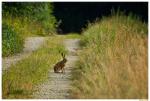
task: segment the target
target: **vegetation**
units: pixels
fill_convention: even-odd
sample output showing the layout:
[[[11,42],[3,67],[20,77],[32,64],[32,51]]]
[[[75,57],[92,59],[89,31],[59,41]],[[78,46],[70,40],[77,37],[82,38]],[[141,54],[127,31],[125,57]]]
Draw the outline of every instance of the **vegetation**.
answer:
[[[16,33],[12,28],[5,24],[3,24],[2,27],[3,31],[2,29],[2,56],[7,56],[11,54],[13,54],[19,52],[20,52],[23,47],[23,43],[24,43],[22,39],[22,37],[18,36],[20,35]]]
[[[50,67],[51,69],[55,63],[61,59],[61,54],[59,53],[63,52],[65,53],[67,52],[64,47],[62,43],[64,37],[55,36],[47,39],[47,42],[41,48],[34,52],[28,57],[20,61],[16,64],[11,66],[8,71],[3,72],[2,79],[2,90],[3,94],[2,97],[5,98],[32,98],[32,93],[34,89],[35,85],[36,85],[43,81],[47,78],[49,71]]]
[[[16,33],[17,36],[21,36],[17,38],[14,38],[15,41],[20,40],[23,42],[24,42],[25,37],[29,36],[42,35],[42,36],[49,35],[54,35],[56,32],[56,20],[54,16],[52,15],[53,11],[53,7],[51,3],[42,2],[36,3],[38,2],[3,2],[2,5],[2,19],[3,24],[7,25],[10,28],[12,28],[14,33]],[[13,54],[9,52],[11,51],[4,52],[3,50],[3,56],[7,56]],[[15,46],[20,50],[23,48],[23,43],[21,47],[20,45],[22,44],[18,45]],[[14,43],[9,44],[13,46],[9,46],[13,48],[12,49],[12,50],[16,50],[13,47],[14,45]],[[4,26],[2,30],[6,30],[5,31],[2,32],[10,32],[8,31],[7,30]],[[3,40],[5,40],[9,41],[9,39],[4,39],[7,37],[3,37]],[[7,49],[6,45],[4,45],[3,48],[6,49]],[[12,36],[9,37],[13,37],[12,33],[8,33]],[[20,52],[18,51],[13,52],[15,53]],[[5,33],[2,34],[5,36],[6,36]],[[21,39],[18,39],[19,38]]]
[[[69,34],[65,35],[66,38],[71,39],[76,39],[76,38],[80,39],[81,37],[81,35],[77,33],[67,33]]]
[[[89,25],[87,29],[83,32],[83,36],[81,44],[84,50],[79,53],[79,57],[78,68],[75,69],[73,73],[74,74],[73,79],[73,85],[71,98],[76,98],[122,98],[147,99],[148,97],[148,41],[148,29],[147,24],[143,23],[137,17],[130,14],[127,16],[119,12],[115,14],[114,13],[109,17],[104,17],[101,20]]]
[[[2,5],[3,6],[2,13],[3,20],[2,23],[2,56],[8,56],[20,52],[23,48],[24,39],[28,36],[32,36],[43,35],[41,36],[51,35],[44,44],[41,48],[35,51],[29,56],[13,65],[7,70],[3,71],[2,78],[2,98],[6,99],[11,98],[32,98],[32,94],[35,86],[47,79],[49,71],[60,58],[61,60],[61,52],[67,53],[63,44],[63,40],[66,38],[81,38],[82,51],[79,51],[79,60],[76,67],[73,71],[72,85],[73,87],[71,91],[71,98],[125,98],[148,99],[148,33],[148,25],[140,21],[140,19],[131,13],[127,16],[120,12],[114,13],[109,17],[103,17],[100,21],[96,19],[95,23],[90,23],[87,29],[85,29],[81,36],[76,34],[63,36],[55,36],[55,32],[57,25],[55,17],[53,15],[53,8],[52,3],[40,2],[36,3],[32,2],[3,2]],[[70,30],[74,30],[73,26]]]

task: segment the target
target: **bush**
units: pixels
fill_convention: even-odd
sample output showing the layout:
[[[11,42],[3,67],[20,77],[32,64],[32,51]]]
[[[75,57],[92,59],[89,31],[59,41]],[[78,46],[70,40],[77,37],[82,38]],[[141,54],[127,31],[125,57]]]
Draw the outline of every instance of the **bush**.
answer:
[[[21,51],[23,47],[23,39],[29,36],[34,36],[38,35],[43,36],[50,35],[54,35],[56,31],[56,20],[52,13],[53,13],[53,8],[52,3],[46,2],[3,2],[2,5],[2,22],[5,23],[1,26],[3,26],[3,32],[2,36],[3,38],[2,42],[3,52],[3,56],[8,56],[10,55]],[[10,26],[12,27],[7,27]],[[18,39],[19,38],[21,39]]]
[[[3,2],[2,4],[3,10],[2,8],[3,21],[4,19],[6,23],[9,23],[9,20],[11,20],[11,22],[16,23],[16,24],[22,22],[20,23],[24,22],[23,23],[21,27],[22,28],[24,27],[23,24],[28,24],[29,28],[32,28],[32,30],[38,30],[33,32],[38,32],[40,33],[36,33],[30,32],[34,35],[40,34],[41,35],[51,35],[55,33],[56,31],[56,20],[52,13],[53,13],[53,8],[52,3],[46,2]],[[16,20],[14,22],[13,20],[15,19],[19,19],[18,23]],[[16,27],[14,24],[11,26]],[[28,30],[30,29],[26,29],[24,30]],[[40,32],[39,30],[40,28]],[[35,25],[37,26],[34,26]]]
[[[20,52],[23,48],[23,42],[24,40],[11,28],[13,27],[8,26],[8,25],[3,23],[2,26],[2,56],[7,56]]]

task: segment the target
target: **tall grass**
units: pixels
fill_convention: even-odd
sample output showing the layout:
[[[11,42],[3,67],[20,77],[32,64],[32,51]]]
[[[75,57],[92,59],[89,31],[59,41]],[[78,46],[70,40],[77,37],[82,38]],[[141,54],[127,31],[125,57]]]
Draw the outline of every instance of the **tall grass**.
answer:
[[[71,97],[74,98],[125,98],[144,99],[148,99],[148,41],[148,30],[147,25],[131,14],[127,16],[122,14],[118,13],[113,15],[109,17],[105,17],[101,20],[89,25],[87,29],[83,33],[82,46],[83,44],[83,51],[79,55],[80,60],[79,61],[78,66],[75,70],[73,78],[73,85]]]
[[[16,64],[11,66],[8,70],[9,71],[5,71],[2,76],[2,98],[6,99],[11,98],[32,98],[32,93],[34,89],[35,85],[47,79],[48,73],[50,68],[52,68],[55,63],[61,59],[61,55],[60,52],[66,52],[66,51],[62,43],[63,39],[62,37],[58,37],[54,36],[56,37],[51,37],[47,39],[47,41],[43,46],[43,47],[34,52],[28,57],[20,61]]]

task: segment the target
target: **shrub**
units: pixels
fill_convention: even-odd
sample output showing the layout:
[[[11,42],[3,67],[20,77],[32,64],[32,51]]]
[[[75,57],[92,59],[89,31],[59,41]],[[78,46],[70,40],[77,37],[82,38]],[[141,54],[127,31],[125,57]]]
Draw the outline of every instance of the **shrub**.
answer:
[[[16,53],[20,52],[23,48],[23,38],[20,37],[12,28],[13,27],[8,26],[8,25],[3,23],[2,26],[2,56],[8,56],[13,54]]]
[[[5,23],[1,26],[3,26],[3,31],[2,38],[3,36],[2,44],[3,50],[2,52],[3,56],[8,56],[10,55],[21,51],[23,47],[23,39],[29,36],[33,36],[38,35],[43,36],[50,35],[54,35],[56,31],[56,20],[52,13],[53,13],[53,8],[52,3],[46,2],[7,2],[3,2],[2,5],[2,22]],[[7,27],[7,26],[11,26],[12,27]],[[21,39],[18,39],[19,38]]]
[[[39,29],[43,31],[40,32],[40,35],[51,35],[55,33],[56,31],[56,20],[54,16],[53,15],[53,7],[52,3],[46,2],[3,2],[2,4],[3,10],[2,8],[3,19],[4,21],[9,23],[9,19],[14,23],[23,23],[21,27],[22,28],[24,24],[28,24],[29,28],[32,28],[32,30],[36,30],[38,31]],[[18,22],[14,21],[12,20],[17,19],[18,19]],[[34,33],[30,32],[34,35],[37,35],[37,33]],[[16,27],[14,24],[13,25],[13,27]],[[38,26],[33,26],[36,25]],[[29,29],[24,29],[27,30]],[[11,20],[10,18],[11,16]],[[8,22],[7,20],[8,18]]]

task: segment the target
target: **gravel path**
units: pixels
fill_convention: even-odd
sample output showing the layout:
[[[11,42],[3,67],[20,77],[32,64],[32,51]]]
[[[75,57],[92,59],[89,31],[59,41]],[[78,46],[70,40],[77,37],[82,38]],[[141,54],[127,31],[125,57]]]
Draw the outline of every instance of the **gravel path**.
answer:
[[[74,66],[76,61],[78,60],[78,56],[76,55],[76,51],[79,47],[79,41],[81,40],[77,39],[68,39],[64,41],[64,46],[65,44],[66,50],[67,48],[69,52],[67,57],[66,57],[68,61],[67,62],[65,68],[65,73],[54,73],[53,68],[51,68],[49,72],[49,76],[47,81],[41,84],[36,87],[36,91],[33,93],[33,97],[37,99],[64,99],[69,98],[69,91],[71,87],[70,82],[71,84],[71,70],[72,70]]]
[[[27,57],[28,56],[34,51],[38,49],[44,42],[45,41],[45,37],[30,37],[25,40],[24,48],[22,53],[19,53],[15,55],[10,57],[6,57],[2,59],[2,70],[7,70],[7,68],[8,68],[13,64],[14,64],[18,61],[22,59]]]

